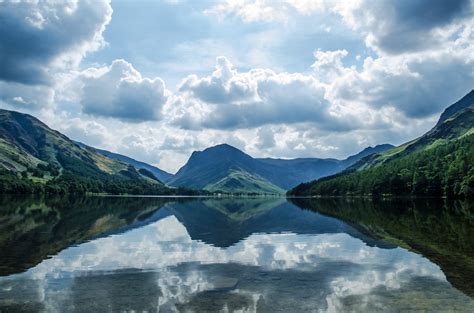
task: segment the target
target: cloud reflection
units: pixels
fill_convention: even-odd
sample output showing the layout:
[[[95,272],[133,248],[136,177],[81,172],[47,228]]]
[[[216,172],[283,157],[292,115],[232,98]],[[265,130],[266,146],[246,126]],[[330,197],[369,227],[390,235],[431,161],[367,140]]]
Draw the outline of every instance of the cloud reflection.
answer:
[[[149,310],[158,306],[165,311],[185,310],[197,311],[214,307],[216,311],[223,310],[258,311],[265,308],[295,306],[302,310],[316,308],[325,311],[339,311],[349,305],[363,306],[376,301],[372,298],[383,299],[383,292],[401,292],[421,278],[429,279],[429,285],[448,290],[458,296],[462,295],[450,286],[440,268],[425,258],[401,248],[389,249],[368,246],[362,241],[343,233],[314,235],[302,235],[291,233],[267,234],[254,234],[229,248],[221,248],[191,239],[185,227],[172,215],[149,225],[121,234],[99,239],[65,250],[24,273],[1,278],[0,283],[4,296],[0,298],[0,304],[7,298],[21,301],[22,286],[29,285],[30,302],[40,302],[52,312],[85,305],[92,311],[105,306],[113,310]],[[93,305],[86,299],[94,299]]]

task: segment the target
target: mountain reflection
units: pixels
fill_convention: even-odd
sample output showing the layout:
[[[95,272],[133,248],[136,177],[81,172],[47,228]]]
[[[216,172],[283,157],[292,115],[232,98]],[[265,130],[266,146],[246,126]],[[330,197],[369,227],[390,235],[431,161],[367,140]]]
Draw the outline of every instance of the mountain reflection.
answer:
[[[63,234],[73,236],[60,242],[81,243],[68,248],[32,267],[24,273],[0,277],[0,311],[96,312],[103,311],[174,311],[245,311],[249,312],[302,311],[399,311],[405,308],[422,311],[427,309],[469,311],[474,309],[474,301],[450,285],[439,266],[422,256],[395,245],[387,245],[367,235],[363,228],[308,210],[302,210],[282,199],[213,199],[178,202],[174,199],[101,198],[84,200],[93,217],[81,219],[73,214],[76,223],[85,223],[83,228],[65,227],[74,224],[72,220],[65,224]],[[36,228],[27,227],[30,223],[16,223],[27,233]],[[52,212],[62,212],[67,214],[56,207]],[[60,218],[54,224],[61,225]],[[94,209],[93,202],[99,205]]]
[[[377,245],[387,247],[394,247],[364,234],[347,224],[337,219],[322,215],[318,213],[301,210],[296,206],[282,198],[270,199],[254,198],[256,199],[209,199],[202,201],[194,201],[182,203],[174,203],[164,206],[163,210],[176,217],[185,227],[192,239],[201,241],[219,247],[228,247],[255,233],[274,233],[289,232],[300,234],[346,233],[354,237],[360,238],[370,245]]]
[[[474,240],[474,203],[467,201],[441,201],[434,199],[375,201],[371,201],[360,199],[308,199],[300,198],[291,200],[298,206],[346,221],[365,233],[422,254],[440,266],[448,278],[449,282],[474,298]]]
[[[34,197],[18,197],[0,197],[0,249],[2,253],[0,265],[0,275],[5,275],[25,270],[37,264],[45,258],[58,252],[71,245],[77,244],[112,231],[124,231],[131,227],[138,227],[167,202],[174,200],[169,198],[137,198],[115,197],[54,197],[50,198]]]

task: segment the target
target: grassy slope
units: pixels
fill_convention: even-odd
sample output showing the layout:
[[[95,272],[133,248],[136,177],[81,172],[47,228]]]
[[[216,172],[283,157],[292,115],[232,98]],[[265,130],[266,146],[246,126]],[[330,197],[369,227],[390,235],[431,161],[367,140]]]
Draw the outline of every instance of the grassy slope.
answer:
[[[121,193],[128,189],[132,192],[161,193],[166,193],[170,190],[147,172],[139,172],[132,166],[123,162],[109,158],[98,153],[93,149],[81,147],[62,134],[52,129],[37,119],[29,115],[7,110],[0,110],[0,172],[2,173],[0,181],[0,192],[11,193],[22,193],[41,192],[45,190],[49,192],[104,192]]]
[[[0,153],[5,161],[15,164],[15,170],[22,171],[29,167],[36,167],[38,163],[49,164],[54,164],[60,168],[64,168],[58,158],[58,154],[63,154],[90,164],[95,166],[100,171],[109,174],[117,174],[128,168],[127,164],[107,158],[90,150],[81,148],[64,135],[51,129],[39,120],[26,114],[4,110],[0,110]]]
[[[101,155],[111,159],[119,161],[133,166],[137,169],[144,169],[151,173],[162,182],[167,183],[173,176],[173,175],[156,167],[151,165],[120,154],[111,152],[106,150],[99,149],[91,147],[79,142],[75,142],[80,146],[84,148],[89,148]]]
[[[229,171],[227,175],[222,178],[214,183],[210,183],[204,187],[204,190],[215,192],[219,191],[225,193],[229,192],[236,193],[256,193],[263,194],[261,193],[272,194],[284,194],[285,192],[283,189],[270,183],[270,182],[262,178],[244,171],[234,169]]]

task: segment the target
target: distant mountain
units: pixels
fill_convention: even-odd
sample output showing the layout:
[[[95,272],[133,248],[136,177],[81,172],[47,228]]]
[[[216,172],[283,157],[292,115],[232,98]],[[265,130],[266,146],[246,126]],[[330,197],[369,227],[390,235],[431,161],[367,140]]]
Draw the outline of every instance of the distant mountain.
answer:
[[[98,153],[112,159],[120,161],[124,163],[129,164],[133,166],[138,169],[145,169],[153,174],[157,178],[162,182],[165,183],[171,179],[173,175],[159,168],[144,162],[138,161],[134,159],[121,154],[115,153],[109,151],[91,147],[79,142],[75,142],[80,146],[92,149]]]
[[[309,181],[339,172],[368,154],[381,152],[394,146],[388,145],[382,145],[368,148],[358,154],[344,160],[311,158],[289,159],[253,158],[236,148],[226,144],[222,144],[202,150],[193,152],[189,160],[175,175],[168,183],[173,186],[178,186],[215,191],[240,193],[238,192],[273,193],[280,193],[293,187],[302,182]]]
[[[411,195],[469,197],[474,196],[474,92],[472,91],[459,101],[447,108],[441,116],[437,124],[427,133],[416,139],[378,154],[373,154],[363,158],[354,164],[342,173],[315,181],[310,183],[302,184],[288,193],[292,195],[345,195],[350,194],[375,196],[384,194],[397,195]]]
[[[0,110],[0,193],[28,193],[33,192],[72,193],[97,192],[120,193],[134,193],[138,194],[149,193],[166,193],[174,191],[164,186],[152,173],[145,169],[137,170],[134,166],[107,157],[98,153],[93,149],[81,147],[59,132],[51,129],[33,116],[13,111]]]
[[[388,144],[384,144],[373,147],[368,147],[358,153],[343,160],[331,159],[308,158],[286,159],[271,159],[273,158],[255,159],[265,164],[261,166],[266,168],[266,172],[262,175],[278,186],[286,190],[290,189],[303,182],[307,182],[318,178],[328,176],[339,172],[345,169],[364,157],[374,153],[379,153],[394,147]]]
[[[236,148],[226,144],[223,144],[208,148],[203,151],[197,151],[193,152],[187,163],[180,169],[168,183],[172,186],[177,186],[211,191],[255,193],[284,193],[282,189],[265,179],[261,174],[260,163],[251,157]]]
[[[378,154],[393,148],[396,147],[390,144],[380,144],[382,145],[377,145],[374,147],[368,147],[363,150],[357,154],[349,157],[347,159],[343,160],[345,167],[347,167],[364,158],[370,155]]]

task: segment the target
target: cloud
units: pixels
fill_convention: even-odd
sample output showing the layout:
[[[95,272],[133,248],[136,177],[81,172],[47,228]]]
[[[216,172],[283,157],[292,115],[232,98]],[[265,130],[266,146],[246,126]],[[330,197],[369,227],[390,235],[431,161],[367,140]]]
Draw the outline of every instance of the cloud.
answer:
[[[266,149],[274,147],[276,143],[274,136],[275,136],[274,130],[268,127],[261,127],[257,132],[258,140],[256,145],[258,148],[263,150]]]
[[[216,60],[216,68],[211,76],[200,78],[195,75],[188,76],[182,83],[179,89],[181,91],[188,91],[195,97],[210,103],[220,103],[236,101],[242,102],[248,100],[257,99],[256,88],[251,76],[239,75],[229,60],[225,57],[219,56]]]
[[[67,126],[62,130],[66,135],[73,140],[78,141],[82,143],[86,143],[94,147],[99,147],[110,138],[110,134],[105,126],[95,121],[86,120],[78,118],[73,118],[68,121]]]
[[[367,46],[381,52],[396,54],[433,48],[447,40],[457,31],[472,19],[472,2],[468,0],[419,0],[415,1],[407,0],[396,1],[386,0],[374,1],[364,0],[342,1],[329,4],[327,1],[297,0],[269,1],[263,0],[245,0],[233,1],[229,0],[214,6],[206,11],[207,14],[215,15],[222,19],[228,16],[240,18],[244,23],[267,22],[279,22],[287,25],[289,20],[295,20],[300,19],[302,15],[312,15],[322,12],[339,14],[350,27],[363,33],[365,37]]]
[[[334,102],[351,102],[365,104],[377,110],[384,107],[392,107],[398,112],[403,113],[406,117],[419,119],[429,117],[439,112],[466,94],[474,84],[474,50],[472,44],[466,44],[470,39],[465,42],[460,38],[457,43],[435,52],[410,54],[401,56],[382,56],[378,58],[366,58],[361,69],[347,67],[339,70],[339,75],[334,76],[328,87],[327,98]]]
[[[343,158],[368,146],[386,142],[398,144],[420,135],[432,126],[439,112],[472,89],[474,82],[474,33],[471,4],[465,1],[355,1],[333,2],[308,0],[258,1],[243,0],[205,3],[150,4],[129,15],[131,4],[114,3],[114,19],[104,35],[104,28],[110,20],[112,11],[107,1],[86,1],[63,4],[44,2],[4,2],[0,3],[0,106],[35,114],[54,128],[86,143],[156,164],[173,172],[188,158],[192,150],[201,150],[211,145],[228,142],[257,157],[332,157]],[[152,35],[137,37],[150,29],[155,29]],[[173,92],[165,88],[180,82]],[[91,54],[104,45],[106,39],[108,48]],[[167,86],[161,79],[155,76],[166,77]]]
[[[306,14],[321,10],[326,6],[323,0],[283,0],[279,1],[265,0],[236,0],[227,0],[212,7],[204,12],[209,15],[215,15],[222,19],[227,15],[238,17],[247,23],[256,22],[282,22],[287,23],[289,15],[295,12],[306,15]]]
[[[332,110],[331,104],[325,99],[325,89],[323,84],[313,76],[300,73],[277,73],[268,69],[252,69],[246,72],[238,72],[225,57],[218,57],[215,71],[209,76],[199,77],[195,75],[188,76],[182,83],[179,88],[180,93],[173,102],[172,110],[169,114],[174,116],[174,123],[184,128],[196,129],[201,127],[219,129],[251,128],[267,124],[293,123],[310,122],[322,128],[336,130],[346,130],[355,127],[358,122],[356,117],[346,112],[338,116]]]
[[[40,85],[26,85],[18,83],[1,81],[0,79],[0,104],[4,107],[12,109],[21,109],[27,111],[34,111],[43,108],[52,106],[54,102],[54,90],[46,86]]]
[[[169,92],[165,88],[164,82],[159,78],[145,78],[129,63],[123,60],[114,60],[110,66],[99,68],[91,68],[87,69],[81,73],[80,78],[83,84],[80,103],[81,103],[83,113],[95,116],[112,117],[132,122],[140,122],[154,120],[158,120],[162,118],[161,110],[163,105],[167,100]]]
[[[337,5],[333,10],[339,13],[349,25],[366,33],[366,42],[368,46],[385,53],[396,54],[413,51],[418,51],[433,48],[445,42],[458,29],[466,26],[461,22],[464,18],[468,22],[472,17],[472,8],[470,0],[455,0],[451,1],[437,0],[424,0],[412,1],[408,0],[394,1],[383,0],[374,2],[365,0],[365,1],[354,1],[349,5],[343,4]]]
[[[0,6],[0,80],[30,84],[49,84],[51,79],[51,73],[56,66],[67,64],[77,65],[88,52],[96,50],[104,45],[102,34],[111,17],[112,11],[108,0],[88,0],[63,3],[59,2],[36,1],[22,2],[1,1]]]
[[[336,78],[342,74],[344,70],[342,59],[348,55],[348,51],[344,50],[326,51],[322,51],[319,49],[314,52],[315,61],[311,66],[315,73],[318,78],[323,81],[329,81]]]

